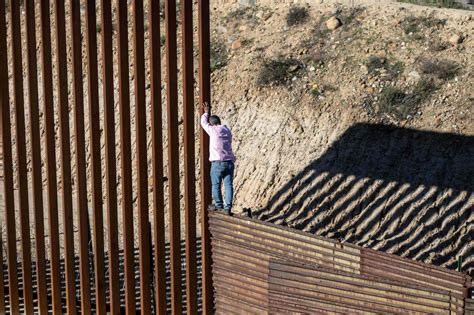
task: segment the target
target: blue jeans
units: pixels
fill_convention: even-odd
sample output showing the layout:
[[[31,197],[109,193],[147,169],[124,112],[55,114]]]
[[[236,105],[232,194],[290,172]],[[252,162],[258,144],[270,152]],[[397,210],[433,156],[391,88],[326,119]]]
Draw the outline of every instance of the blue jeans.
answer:
[[[214,161],[211,165],[211,173],[212,193],[214,201],[216,208],[224,209],[230,211],[232,207],[233,197],[233,187],[234,167],[234,163],[231,161]],[[222,199],[221,186],[222,181],[224,182],[225,204]]]

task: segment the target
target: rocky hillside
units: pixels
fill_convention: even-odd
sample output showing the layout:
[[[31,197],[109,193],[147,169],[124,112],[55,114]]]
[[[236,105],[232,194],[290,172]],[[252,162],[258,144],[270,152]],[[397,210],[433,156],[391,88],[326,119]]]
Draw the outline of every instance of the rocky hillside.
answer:
[[[234,131],[237,157],[236,198],[238,208],[251,208],[259,218],[326,236],[453,268],[461,255],[465,271],[474,269],[474,246],[472,237],[474,228],[474,120],[473,15],[469,11],[441,10],[393,3],[367,6],[341,6],[332,4],[306,5],[253,6],[244,8],[228,5],[214,10],[214,68],[213,79],[215,111],[225,119]]]

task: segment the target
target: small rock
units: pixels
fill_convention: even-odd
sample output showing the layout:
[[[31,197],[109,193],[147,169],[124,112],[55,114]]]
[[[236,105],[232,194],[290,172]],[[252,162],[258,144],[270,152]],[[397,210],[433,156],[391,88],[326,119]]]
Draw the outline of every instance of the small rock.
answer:
[[[247,26],[245,25],[241,25],[239,28],[240,31],[246,31],[247,30]]]
[[[312,66],[308,69],[312,72],[316,71],[315,70],[315,67],[313,66]]]
[[[418,82],[421,78],[420,74],[416,71],[411,71],[408,75],[408,81],[414,82]]]
[[[338,28],[342,25],[342,22],[337,18],[333,16],[328,20],[326,21],[326,25],[329,30],[334,30]]]
[[[265,13],[262,17],[263,20],[265,21],[269,19],[272,15],[272,12],[269,12]]]
[[[239,0],[238,2],[241,7],[255,6],[256,4],[256,0]]]
[[[449,37],[448,41],[453,45],[457,45],[462,43],[463,41],[463,37],[461,35],[457,34],[453,34],[453,35]]]
[[[297,69],[298,71],[299,65],[292,65],[294,66],[290,66],[288,69],[289,73],[290,71],[291,73],[296,71]]]
[[[227,33],[227,28],[223,26],[219,25],[216,27],[216,29],[218,33]]]
[[[364,64],[361,65],[361,70],[364,74],[368,74],[369,72],[369,71],[368,67]]]
[[[242,45],[240,39],[235,40],[233,43],[232,41],[231,48],[231,49],[235,50],[240,48]]]

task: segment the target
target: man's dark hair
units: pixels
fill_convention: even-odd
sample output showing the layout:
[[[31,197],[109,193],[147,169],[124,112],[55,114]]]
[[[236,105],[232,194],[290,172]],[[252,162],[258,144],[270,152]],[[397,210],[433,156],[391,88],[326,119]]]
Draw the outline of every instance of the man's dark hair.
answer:
[[[211,115],[209,119],[209,123],[214,126],[222,124],[221,123],[221,121],[219,117],[215,115]]]

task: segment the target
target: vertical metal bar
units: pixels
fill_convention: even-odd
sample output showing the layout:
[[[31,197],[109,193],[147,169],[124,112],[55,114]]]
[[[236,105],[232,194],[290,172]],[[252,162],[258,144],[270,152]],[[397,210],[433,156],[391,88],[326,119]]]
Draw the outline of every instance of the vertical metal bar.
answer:
[[[81,312],[85,314],[90,314],[91,310],[90,297],[90,282],[88,236],[88,221],[87,188],[85,157],[84,115],[84,101],[82,79],[83,72],[82,67],[81,35],[80,4],[80,0],[70,0],[71,17],[72,45],[73,69],[74,119],[76,143],[76,168],[77,202],[80,248],[79,247],[80,267],[81,308]]]
[[[202,250],[202,288],[203,310],[203,314],[212,314],[213,310],[213,298],[212,275],[211,264],[212,266],[209,228],[207,207],[211,202],[210,176],[209,149],[209,137],[201,128],[200,134],[201,192],[201,228]],[[198,17],[199,49],[199,75],[200,101],[211,104],[210,77],[210,23],[209,0],[198,0]]]
[[[53,312],[58,313],[62,312],[61,303],[60,266],[60,260],[58,218],[57,184],[56,173],[55,137],[52,77],[51,37],[50,28],[50,14],[49,1],[45,0],[41,0],[41,23],[42,61],[43,84],[44,104],[44,109],[46,132],[47,159],[46,164],[47,172],[48,194],[49,218],[50,250],[52,293]]]
[[[3,171],[4,189],[3,193],[5,201],[5,221],[7,225],[7,249],[8,271],[8,285],[10,300],[10,313],[19,312],[18,288],[17,267],[15,212],[15,208],[13,196],[13,175],[12,152],[10,114],[10,100],[8,88],[8,58],[0,58],[0,103],[1,107],[0,112],[0,135],[2,138],[3,160]],[[6,31],[5,8],[5,1],[1,1],[0,6],[0,56],[8,56],[6,43],[7,37]]]
[[[37,283],[38,309],[41,314],[46,314],[48,306],[46,280],[44,226],[44,215],[43,202],[42,181],[41,160],[40,141],[39,118],[38,84],[37,71],[36,36],[35,13],[35,7],[34,0],[27,0],[25,4],[26,20],[27,52],[28,52],[27,65],[28,77],[30,129],[31,157],[32,171],[33,193],[34,222],[35,228],[36,264]]]
[[[184,128],[184,135],[185,201],[185,221],[186,243],[186,277],[187,281],[186,290],[187,314],[197,314],[197,281],[196,258],[196,199],[195,176],[195,157],[194,124],[194,70],[193,61],[194,57],[193,50],[193,0],[181,0],[182,34],[182,63],[183,85],[183,106]]]
[[[4,189],[3,193],[5,206],[5,221],[7,225],[7,249],[8,271],[8,285],[10,300],[10,312],[14,314],[19,312],[17,267],[16,264],[17,260],[16,243],[15,212],[15,208],[13,196],[13,176],[12,153],[10,114],[10,100],[8,88],[8,58],[0,58],[0,134],[2,142],[3,158],[3,179]],[[7,41],[5,13],[5,1],[0,1],[0,56],[8,56],[7,51]]]
[[[10,107],[8,79],[8,58],[0,58],[0,134],[2,142],[3,158],[3,169],[4,189],[3,193],[5,210],[5,219],[7,230],[7,250],[8,270],[9,284],[10,312],[14,314],[19,312],[18,282],[17,271],[16,227],[15,220],[13,181],[12,149],[11,136]],[[8,56],[6,43],[7,37],[6,32],[5,1],[0,1],[0,56]]]
[[[113,50],[112,29],[111,0],[101,0],[102,18],[101,16],[102,32],[102,41],[103,91],[105,115],[105,126],[106,182],[108,234],[109,277],[111,314],[116,315],[120,314],[119,269],[119,263],[118,258],[119,254],[118,233],[117,204],[117,193],[116,186],[117,182],[116,169],[115,140],[114,103]]]
[[[66,294],[66,305],[68,314],[76,314],[76,308],[75,268],[75,259],[73,227],[72,190],[71,167],[71,159],[69,111],[67,67],[65,15],[64,0],[55,0],[56,47],[57,63],[57,82],[60,131],[61,170],[62,186],[61,188],[62,198],[64,238],[65,266]]]
[[[140,279],[141,303],[141,314],[151,314],[150,268],[150,256],[147,231],[149,221],[148,216],[148,191],[147,168],[147,158],[146,121],[145,85],[144,64],[144,45],[143,22],[144,18],[143,13],[143,0],[133,0],[133,20],[134,42],[134,67],[135,97],[135,119],[137,164],[138,182],[137,186],[138,192],[139,238],[139,257]]]
[[[86,31],[87,53],[88,93],[91,156],[92,168],[92,200],[94,223],[94,256],[95,276],[96,310],[97,314],[106,314],[105,286],[104,253],[103,217],[102,194],[101,154],[100,137],[99,103],[98,98],[98,75],[97,52],[97,31],[96,0],[87,0],[86,11]]]
[[[127,1],[117,0],[118,12],[118,30],[119,34],[118,43],[119,69],[119,92],[120,114],[120,130],[121,152],[122,182],[122,207],[125,267],[125,290],[126,310],[127,314],[132,314],[135,310],[135,291],[134,268],[134,247],[133,224],[132,188],[131,157],[130,122],[130,102],[128,44],[128,20],[127,16],[128,10],[127,5]]]
[[[166,285],[165,262],[165,235],[164,212],[163,162],[162,123],[161,92],[161,55],[160,32],[159,1],[153,0],[149,0],[150,51],[151,91],[152,125],[152,140],[153,144],[152,149],[153,185],[153,209],[155,230],[154,231],[155,253],[155,283],[157,314],[162,315],[166,315]]]
[[[22,254],[23,286],[23,295],[24,311],[29,314],[33,312],[32,278],[31,267],[31,250],[29,218],[28,187],[27,179],[26,158],[25,123],[23,79],[22,52],[21,40],[20,11],[20,4],[18,1],[10,0],[10,25],[12,44],[13,68],[13,98],[15,110],[16,142],[17,152],[19,197],[20,227]]]
[[[179,141],[178,118],[177,61],[176,24],[176,0],[166,0],[165,5],[166,29],[166,53],[167,69],[166,73],[167,77],[167,107],[168,129],[168,163],[169,185],[169,203],[170,225],[170,248],[171,280],[171,305],[173,314],[180,314],[182,309],[181,292],[181,266],[180,233],[180,214],[179,169]]]

